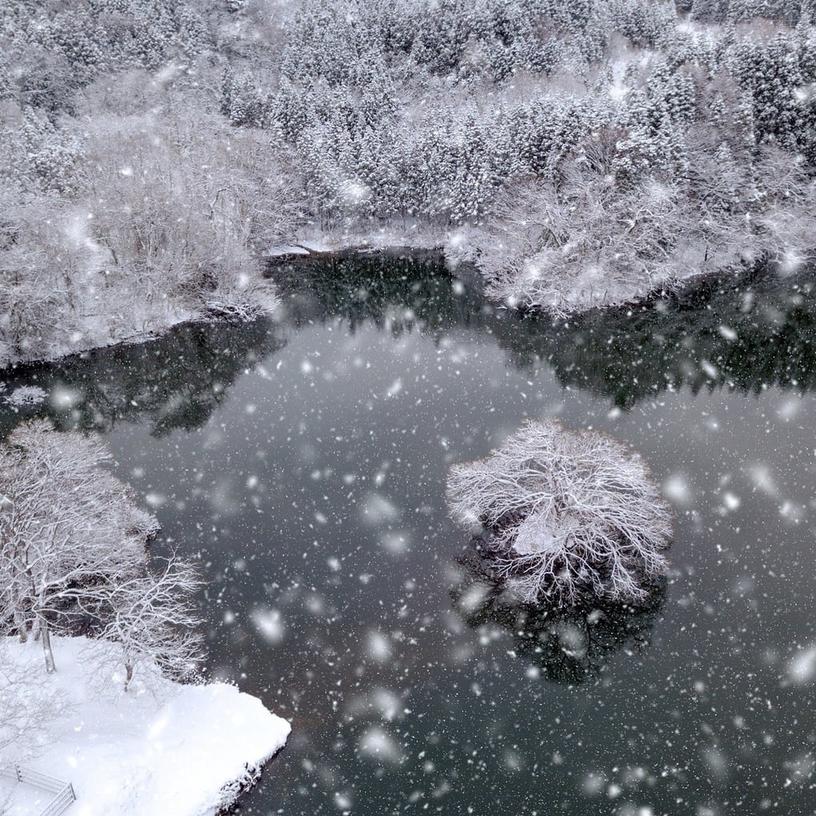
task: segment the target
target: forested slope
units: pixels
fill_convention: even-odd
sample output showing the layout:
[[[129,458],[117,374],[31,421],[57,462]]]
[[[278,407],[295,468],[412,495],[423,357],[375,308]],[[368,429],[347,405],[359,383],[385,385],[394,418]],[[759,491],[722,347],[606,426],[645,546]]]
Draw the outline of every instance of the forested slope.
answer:
[[[51,356],[163,328],[170,323],[209,313],[255,313],[274,299],[260,276],[263,249],[307,235],[342,242],[348,235],[395,234],[405,243],[444,244],[452,261],[472,261],[482,270],[490,296],[513,305],[567,312],[624,301],[693,274],[770,259],[791,271],[808,259],[816,232],[816,31],[811,0],[703,0],[675,3],[646,0],[422,0],[277,3],[270,0],[82,0],[12,0],[4,5],[0,38],[0,312],[0,360]]]

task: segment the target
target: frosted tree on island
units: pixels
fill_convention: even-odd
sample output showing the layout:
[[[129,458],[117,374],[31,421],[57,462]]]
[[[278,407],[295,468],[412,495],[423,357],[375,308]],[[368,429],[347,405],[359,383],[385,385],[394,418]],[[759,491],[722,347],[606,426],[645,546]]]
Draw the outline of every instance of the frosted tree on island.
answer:
[[[530,421],[484,459],[451,468],[446,489],[452,519],[468,529],[482,525],[491,533],[488,545],[495,572],[508,581],[526,603],[547,600],[572,604],[585,596],[632,603],[643,601],[648,595],[647,584],[667,569],[663,551],[667,548],[672,529],[670,511],[640,457],[615,440],[595,432],[570,432],[554,421]]]

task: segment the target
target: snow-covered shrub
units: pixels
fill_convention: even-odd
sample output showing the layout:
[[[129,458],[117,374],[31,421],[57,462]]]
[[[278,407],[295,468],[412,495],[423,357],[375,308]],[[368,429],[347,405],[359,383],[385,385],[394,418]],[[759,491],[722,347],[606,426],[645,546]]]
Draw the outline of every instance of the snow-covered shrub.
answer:
[[[0,765],[24,762],[36,756],[37,750],[49,741],[50,730],[54,721],[65,714],[69,706],[64,694],[51,683],[47,683],[46,676],[32,673],[29,666],[24,666],[12,659],[11,652],[14,647],[10,641],[0,635]],[[5,800],[0,798],[0,808],[5,804]]]
[[[48,397],[47,392],[37,386],[20,386],[13,391],[10,395],[5,398],[5,401],[12,406],[17,406],[36,405],[44,401]]]
[[[242,274],[234,281],[220,286],[205,302],[206,314],[212,317],[244,321],[255,319],[274,312],[281,302],[272,280],[261,278],[252,278]]]
[[[589,594],[598,598],[634,602],[647,598],[647,583],[663,573],[667,564],[662,552],[667,548],[671,531],[671,513],[640,457],[618,442],[599,433],[568,431],[555,421],[530,421],[485,459],[452,467],[446,488],[452,520],[469,529],[481,524],[490,531],[491,556],[497,575],[506,579],[525,602],[544,600],[572,603]]]

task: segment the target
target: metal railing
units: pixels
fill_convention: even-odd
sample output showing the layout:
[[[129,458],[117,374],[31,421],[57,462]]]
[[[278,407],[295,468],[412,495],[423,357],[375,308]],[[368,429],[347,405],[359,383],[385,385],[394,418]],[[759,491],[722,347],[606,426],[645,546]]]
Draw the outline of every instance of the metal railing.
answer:
[[[11,766],[0,766],[0,776],[21,784],[25,784],[53,794],[54,797],[37,816],[61,816],[76,799],[75,793],[71,784],[34,770],[15,765]]]

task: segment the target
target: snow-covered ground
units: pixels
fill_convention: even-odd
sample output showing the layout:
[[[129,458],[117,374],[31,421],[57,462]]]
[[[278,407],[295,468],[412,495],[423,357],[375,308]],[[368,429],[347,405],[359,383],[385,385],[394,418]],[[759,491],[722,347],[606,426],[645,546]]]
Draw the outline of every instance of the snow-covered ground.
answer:
[[[450,241],[452,233],[448,229],[426,225],[419,222],[394,224],[384,223],[376,228],[359,229],[339,227],[318,231],[302,232],[290,244],[269,246],[263,255],[269,258],[296,255],[321,254],[354,250],[371,251],[390,249],[413,249],[418,250],[441,249]]]
[[[257,699],[228,684],[181,685],[157,676],[134,684],[126,694],[114,669],[103,669],[106,644],[80,637],[53,639],[58,673],[45,676],[39,643],[22,645],[11,639],[0,639],[3,665],[29,675],[40,702],[44,691],[53,704],[54,716],[43,728],[46,737],[23,765],[72,784],[78,799],[68,812],[74,816],[141,816],[149,813],[164,816],[210,816],[234,800],[256,771],[284,745],[290,732],[289,722],[270,713]],[[31,816],[38,794],[26,785],[15,786],[0,779],[0,811],[6,816]],[[7,750],[3,760],[15,759]]]

